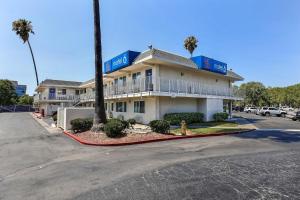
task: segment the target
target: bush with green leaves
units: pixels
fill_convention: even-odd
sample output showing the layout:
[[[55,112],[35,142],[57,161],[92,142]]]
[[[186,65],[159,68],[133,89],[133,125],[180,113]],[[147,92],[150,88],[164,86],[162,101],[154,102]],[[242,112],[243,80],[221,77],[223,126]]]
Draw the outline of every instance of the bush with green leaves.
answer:
[[[89,130],[90,130],[93,124],[93,119],[89,118],[86,119],[78,118],[77,119],[71,120],[71,128],[75,133],[82,132]]]
[[[120,137],[124,135],[124,132],[123,132],[128,126],[128,122],[126,121],[121,120],[117,119],[109,119],[105,125],[104,126],[104,131],[108,137],[113,138]]]
[[[228,115],[229,117],[228,113],[224,112],[219,112],[221,113],[215,113],[213,116],[214,120],[218,122],[222,121],[226,121],[224,120],[228,119]]]
[[[152,131],[154,132],[161,133],[169,133],[170,129],[170,125],[168,121],[164,120],[154,120],[150,122],[149,125],[150,126]]]
[[[168,121],[171,125],[180,125],[181,121],[184,120],[187,124],[198,123],[203,122],[204,114],[199,112],[188,112],[184,113],[168,113],[164,115],[164,120]]]

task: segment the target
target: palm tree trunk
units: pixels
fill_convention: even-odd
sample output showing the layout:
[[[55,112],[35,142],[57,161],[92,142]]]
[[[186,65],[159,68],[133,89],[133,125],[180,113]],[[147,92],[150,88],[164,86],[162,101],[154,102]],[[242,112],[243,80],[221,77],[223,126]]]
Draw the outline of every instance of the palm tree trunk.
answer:
[[[100,17],[100,13],[99,0],[93,0],[94,14],[94,31],[95,63],[95,108],[94,123],[93,127],[95,128],[100,125],[100,126],[106,123],[106,115],[104,105],[103,84],[102,62],[102,51],[101,36]]]
[[[27,42],[30,49],[31,54],[34,66],[36,78],[37,86],[39,85],[39,82],[37,70],[35,60],[31,46],[30,41],[29,43],[29,39],[28,38]]]

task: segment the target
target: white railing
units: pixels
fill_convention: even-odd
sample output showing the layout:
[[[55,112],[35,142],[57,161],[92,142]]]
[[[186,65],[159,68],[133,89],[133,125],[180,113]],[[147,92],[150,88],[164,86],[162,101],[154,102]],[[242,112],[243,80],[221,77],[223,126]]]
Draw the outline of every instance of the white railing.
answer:
[[[210,85],[200,82],[196,82],[181,80],[174,80],[158,78],[153,80],[151,77],[141,78],[135,81],[128,81],[123,85],[113,85],[104,87],[104,98],[117,98],[120,96],[149,92],[162,93],[172,95],[178,95],[183,96],[187,95],[198,96],[208,96],[208,95],[212,96],[233,97],[242,97],[235,92],[233,88],[218,87]],[[95,92],[89,92],[84,94],[80,95],[80,101],[91,101],[95,100]]]
[[[47,101],[51,100],[56,101],[62,100],[60,101],[78,101],[79,99],[79,95],[56,95],[50,96],[52,95],[46,95],[38,94],[34,96],[34,102],[43,101]]]

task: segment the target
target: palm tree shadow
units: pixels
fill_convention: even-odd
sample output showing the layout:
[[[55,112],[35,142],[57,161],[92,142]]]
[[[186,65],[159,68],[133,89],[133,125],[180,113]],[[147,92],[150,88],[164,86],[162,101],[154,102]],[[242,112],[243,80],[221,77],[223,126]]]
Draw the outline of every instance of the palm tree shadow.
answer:
[[[256,130],[258,131],[254,131],[240,134],[235,135],[235,137],[237,137],[245,139],[268,139],[273,141],[285,143],[289,143],[300,142],[300,132],[293,132],[275,131],[262,131]]]

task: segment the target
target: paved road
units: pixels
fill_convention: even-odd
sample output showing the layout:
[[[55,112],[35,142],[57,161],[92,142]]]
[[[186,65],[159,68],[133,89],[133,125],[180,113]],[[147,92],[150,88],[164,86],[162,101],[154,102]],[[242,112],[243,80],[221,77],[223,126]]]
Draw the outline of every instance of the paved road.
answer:
[[[257,127],[261,129],[299,129],[300,131],[300,122],[298,121],[294,121],[288,118],[277,117],[275,116],[269,117],[258,115],[257,115],[250,113],[241,112],[237,112],[233,114],[235,115],[240,116],[246,118]]]
[[[59,133],[55,134],[49,134],[27,113],[0,113],[0,200],[35,199],[86,199],[209,199],[300,199],[299,187],[300,183],[300,132],[262,132],[256,131],[238,135],[164,142],[122,147],[100,147],[82,146]]]

